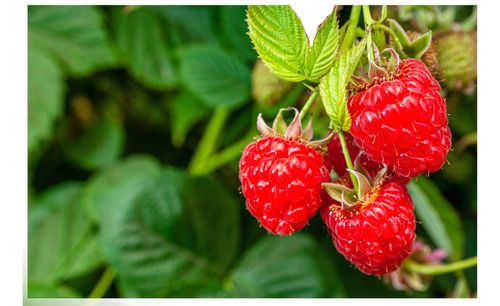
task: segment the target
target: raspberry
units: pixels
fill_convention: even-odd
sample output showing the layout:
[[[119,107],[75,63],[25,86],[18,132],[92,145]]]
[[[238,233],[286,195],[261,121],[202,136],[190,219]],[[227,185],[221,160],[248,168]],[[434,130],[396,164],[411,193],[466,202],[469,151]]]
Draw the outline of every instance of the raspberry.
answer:
[[[288,235],[303,228],[311,217],[315,215],[321,204],[320,193],[322,183],[329,180],[329,172],[323,164],[323,158],[321,154],[299,141],[278,136],[265,136],[250,144],[244,149],[239,166],[239,177],[242,184],[242,191],[246,199],[246,205],[250,213],[259,220],[263,227],[273,234],[282,235]]]
[[[320,210],[321,216],[327,227],[336,248],[345,258],[356,265],[358,269],[367,274],[380,275],[385,275],[395,270],[401,265],[402,261],[410,255],[412,244],[415,238],[415,218],[412,201],[404,185],[396,181],[386,182],[381,181],[364,197],[362,201],[358,201],[351,211],[341,208],[340,203],[329,197],[326,192],[322,193],[324,203]],[[353,185],[348,175],[334,182],[349,187]]]
[[[330,162],[327,163],[333,165],[333,169],[337,174],[340,177],[344,176],[347,172],[347,167],[340,140],[338,133],[336,133],[332,138],[328,145],[328,158],[325,159]],[[369,159],[364,151],[360,157],[360,161],[372,179],[382,169],[383,165]],[[347,134],[345,137],[348,150],[351,160],[354,161],[361,151],[359,147],[356,146],[352,137]],[[397,180],[405,185],[410,182],[410,178],[394,174],[387,180]]]
[[[365,89],[348,99],[348,108],[353,122],[349,132],[355,139],[357,145],[363,149],[371,160],[388,165],[393,165],[396,172],[403,176],[415,177],[422,173],[435,172],[443,166],[448,152],[451,146],[451,132],[447,126],[448,122],[445,99],[439,94],[440,86],[423,63],[413,59],[405,59],[396,69],[392,77],[382,82],[377,81]]]

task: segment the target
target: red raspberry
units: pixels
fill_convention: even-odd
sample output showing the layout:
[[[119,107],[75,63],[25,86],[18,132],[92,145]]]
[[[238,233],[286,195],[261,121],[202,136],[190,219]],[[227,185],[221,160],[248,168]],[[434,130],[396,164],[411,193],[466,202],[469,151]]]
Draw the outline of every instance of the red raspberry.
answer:
[[[349,131],[356,140],[357,144],[365,151],[370,159],[388,165],[393,165],[396,172],[400,175],[414,177],[422,173],[427,173],[439,170],[444,164],[447,153],[451,146],[451,132],[447,125],[448,121],[445,101],[439,93],[440,86],[422,62],[414,59],[405,59],[396,69],[392,78],[370,87],[349,98],[348,107],[352,120],[352,125]]]
[[[299,141],[289,139],[279,136],[266,136],[250,144],[244,149],[239,166],[240,170],[239,175],[248,210],[271,233],[281,235],[288,235],[303,228],[319,208],[321,204],[320,193],[322,183],[328,181],[330,177],[327,169],[323,164],[323,159],[322,155]]]
[[[320,212],[329,232],[332,236],[333,243],[337,249],[345,258],[353,263],[365,274],[383,275],[395,270],[399,267],[404,259],[410,255],[412,244],[415,238],[415,218],[412,201],[405,186],[396,181],[387,183],[377,184],[364,199],[358,202],[351,212],[341,208],[340,203],[332,199],[324,192],[322,196],[325,203],[321,208]],[[348,175],[334,182],[347,186],[353,186]]]
[[[338,133],[336,133],[332,138],[328,145],[328,157],[326,158],[333,167],[334,170],[340,178],[347,173],[347,167],[340,140]],[[383,165],[369,159],[364,151],[359,160],[372,178],[382,169]],[[345,136],[348,150],[351,160],[354,161],[361,151],[361,149],[355,145],[353,138],[347,134]],[[397,180],[405,185],[410,182],[410,178],[395,174],[386,180]]]

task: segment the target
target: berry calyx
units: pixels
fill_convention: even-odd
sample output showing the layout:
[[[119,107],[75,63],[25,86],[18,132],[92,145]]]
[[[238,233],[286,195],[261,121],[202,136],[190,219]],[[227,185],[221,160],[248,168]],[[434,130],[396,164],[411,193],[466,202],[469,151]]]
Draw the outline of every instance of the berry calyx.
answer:
[[[451,133],[448,124],[445,99],[439,93],[440,87],[424,64],[420,61],[412,59],[406,59],[401,62],[387,78],[380,78],[366,86],[348,100],[348,108],[353,122],[349,132],[355,139],[356,143],[368,156],[373,161],[393,166],[395,171],[402,176],[415,177],[420,174],[434,172],[438,170],[444,165],[448,151],[451,147]]]
[[[274,130],[267,126],[259,114],[258,126],[263,135],[244,149],[239,166],[239,178],[242,184],[242,191],[246,199],[246,206],[249,211],[269,232],[279,235],[288,235],[303,228],[317,211],[321,205],[320,192],[322,183],[330,180],[329,172],[325,166],[322,155],[314,149],[310,142],[301,139],[302,134],[313,136],[309,133],[303,133],[296,109],[296,115],[290,126],[286,127],[282,135],[275,130],[284,130],[278,126],[285,122],[280,120],[281,110],[273,124]]]
[[[323,183],[326,191],[322,195],[324,203],[320,209],[321,216],[327,227],[328,231],[332,236],[333,243],[339,252],[365,274],[384,275],[396,270],[411,253],[411,247],[415,237],[415,218],[412,201],[404,185],[396,181],[385,182],[385,175],[383,170],[369,189],[364,190],[362,199],[353,198],[351,177],[347,175],[337,180],[333,183]],[[357,173],[358,179],[364,175]],[[360,179],[361,182],[367,179]]]

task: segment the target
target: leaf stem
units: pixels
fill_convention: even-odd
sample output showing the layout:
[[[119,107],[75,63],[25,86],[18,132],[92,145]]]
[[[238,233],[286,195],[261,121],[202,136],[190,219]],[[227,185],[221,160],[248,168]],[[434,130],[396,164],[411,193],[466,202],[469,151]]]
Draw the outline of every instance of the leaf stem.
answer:
[[[340,54],[351,47],[355,40],[356,36],[356,30],[358,26],[359,19],[361,11],[361,6],[359,5],[353,5],[351,10],[348,28],[347,29],[343,40],[339,49],[339,54]]]
[[[374,61],[374,55],[372,39],[372,34],[370,30],[369,33],[368,30],[375,22],[371,16],[369,5],[363,5],[363,15],[365,26],[365,28],[368,33],[367,41],[367,46],[368,56],[369,60]]]
[[[454,262],[447,264],[437,266],[423,265],[417,263],[413,261],[409,261],[405,262],[405,266],[408,270],[419,273],[429,275],[436,275],[443,274],[460,271],[469,268],[473,267],[477,265],[477,256],[462,260]]]
[[[300,119],[301,121],[304,119],[308,112],[311,106],[319,94],[319,88],[317,87],[313,88],[309,87],[312,91],[312,93],[301,110],[299,114]]]
[[[390,35],[392,39],[394,46],[398,54],[399,54],[404,58],[408,58],[408,55],[405,53],[404,52],[401,44],[399,40],[399,39],[395,33],[391,28],[386,26],[382,24],[376,23],[378,24],[374,24],[373,27],[375,29],[379,29],[384,31]]]
[[[113,282],[117,274],[115,270],[110,267],[107,267],[98,282],[89,295],[88,298],[102,298],[106,293]]]
[[[220,134],[225,124],[227,119],[230,112],[228,108],[216,108],[214,111],[210,120],[195,151],[188,167],[189,173],[193,175],[201,175],[206,173],[203,168],[205,167],[207,159],[211,156],[216,149],[217,143],[219,139]]]
[[[354,167],[350,157],[344,133],[343,129],[342,131],[341,129],[338,133],[342,148],[344,157],[347,165],[348,169],[354,170]],[[351,172],[349,172],[358,199],[362,199],[361,198],[359,191],[359,186],[358,181],[355,175]]]

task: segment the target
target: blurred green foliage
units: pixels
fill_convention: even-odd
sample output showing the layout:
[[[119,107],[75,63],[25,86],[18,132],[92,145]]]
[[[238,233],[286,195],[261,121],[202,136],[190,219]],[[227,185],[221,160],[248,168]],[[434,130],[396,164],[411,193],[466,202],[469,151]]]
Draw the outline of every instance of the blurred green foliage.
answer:
[[[425,292],[408,293],[395,290],[377,278],[365,275],[354,269],[335,249],[319,217],[315,216],[305,230],[289,237],[275,237],[266,233],[245,209],[244,197],[239,193],[238,162],[241,150],[256,136],[255,119],[259,112],[269,121],[280,107],[301,106],[309,96],[300,83],[272,106],[255,103],[251,73],[258,57],[247,35],[245,6],[28,6],[28,193],[28,297],[86,297],[101,292],[104,297],[444,297],[454,290],[456,275],[439,276]],[[417,233],[434,247],[442,247],[449,251],[449,261],[477,255],[477,151],[476,147],[477,113],[476,94],[443,85],[443,93],[447,98],[454,145],[444,169],[426,178],[419,178],[410,184],[418,221]],[[390,6],[388,14],[409,28],[419,23],[410,16],[423,16],[428,7],[411,6],[405,9]],[[325,136],[329,122],[320,104],[313,106],[316,138]],[[454,16],[461,22],[473,11],[474,7],[460,7],[455,15],[445,10],[446,22]],[[428,17],[420,28],[444,30],[439,18]],[[476,268],[465,271],[471,293],[477,290]],[[340,10],[341,27],[349,14],[350,6]]]

